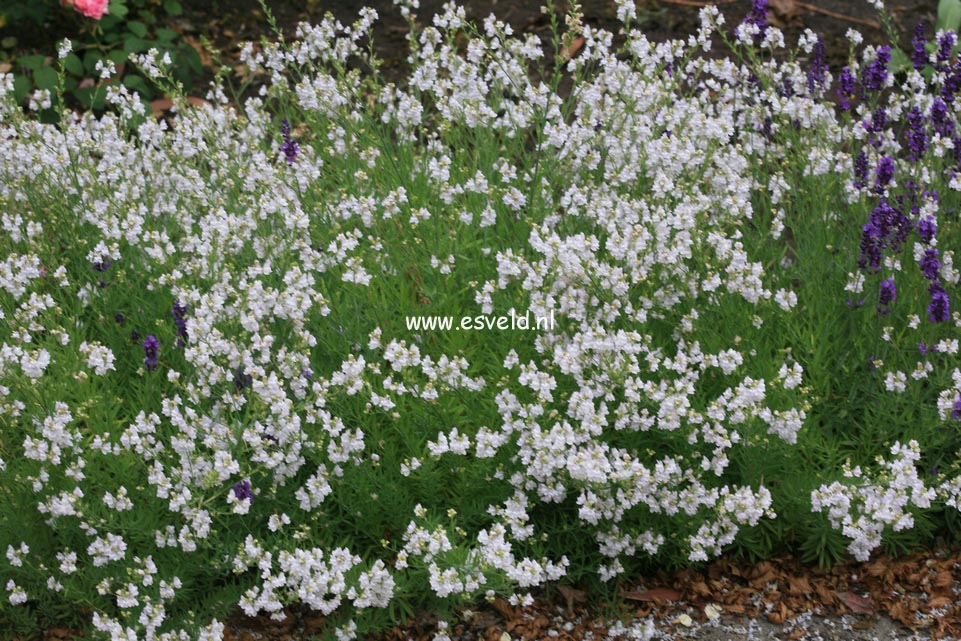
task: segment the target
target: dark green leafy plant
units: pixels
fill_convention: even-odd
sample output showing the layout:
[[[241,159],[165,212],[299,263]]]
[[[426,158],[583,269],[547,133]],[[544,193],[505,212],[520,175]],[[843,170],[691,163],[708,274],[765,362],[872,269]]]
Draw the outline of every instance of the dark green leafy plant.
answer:
[[[15,99],[23,104],[38,90],[50,91],[51,99],[46,111],[59,108],[61,96],[66,104],[61,106],[103,109],[104,91],[96,91],[101,79],[101,70],[111,62],[117,68],[106,81],[118,82],[150,101],[157,95],[157,88],[127,63],[129,56],[154,49],[170,55],[175,80],[188,90],[203,68],[197,51],[184,42],[172,21],[183,13],[179,0],[111,0],[106,13],[98,21],[52,2],[34,3],[16,1],[0,12],[0,24],[10,28],[43,28],[54,37],[40,46],[28,50],[11,35],[1,41],[8,64],[14,74]],[[72,50],[63,60],[64,82],[60,88],[56,62],[56,49],[63,36],[71,41]]]

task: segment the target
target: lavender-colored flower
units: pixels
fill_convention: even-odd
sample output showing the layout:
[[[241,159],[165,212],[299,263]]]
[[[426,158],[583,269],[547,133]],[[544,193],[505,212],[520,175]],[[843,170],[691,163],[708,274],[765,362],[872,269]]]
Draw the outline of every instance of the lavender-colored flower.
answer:
[[[882,200],[870,214],[867,222],[862,228],[862,235],[860,244],[861,254],[858,262],[858,266],[871,272],[880,272],[882,254],[884,250],[889,250],[894,253],[898,252],[913,228],[912,224],[904,214],[890,206],[886,201]]]
[[[92,267],[96,271],[103,273],[107,272],[112,265],[114,261],[108,256],[102,256],[100,261],[93,263]]]
[[[289,121],[286,118],[281,121],[281,132],[284,141],[280,148],[282,153],[284,154],[288,163],[292,164],[294,163],[299,152],[299,144],[290,135],[291,130]]]
[[[958,395],[955,400],[954,407],[951,415],[952,419],[957,420],[961,420],[961,395]]]
[[[927,42],[925,34],[925,28],[923,23],[918,23],[914,30],[914,35],[912,39],[912,49],[911,58],[915,69],[920,71],[924,68],[928,61],[928,55],[925,48]]]
[[[866,154],[862,149],[854,159],[854,172],[855,180],[852,185],[857,189],[862,189],[867,184],[868,168],[868,159]]]
[[[823,88],[828,68],[826,56],[826,48],[823,39],[818,35],[812,51],[811,65],[807,72],[807,86],[809,94],[813,95],[818,94]]]
[[[948,109],[946,103],[939,97],[935,97],[932,103],[929,114],[932,124],[934,132],[945,138],[951,137],[954,132],[954,125],[952,121],[948,116]]]
[[[939,70],[945,70],[952,57],[952,50],[956,42],[956,36],[954,32],[950,31],[944,31],[938,41],[938,47],[936,57],[936,65]]]
[[[845,66],[841,71],[838,78],[838,86],[836,91],[839,98],[839,107],[845,111],[850,110],[852,106],[850,100],[856,96],[858,90],[856,78],[849,67]]]
[[[945,322],[950,319],[950,302],[947,294],[939,280],[934,280],[928,289],[931,296],[931,300],[927,309],[929,320],[934,323]]]
[[[243,367],[239,366],[235,371],[234,379],[233,380],[235,391],[239,392],[246,388],[251,386],[252,382],[252,376],[246,373]]]
[[[939,253],[938,249],[929,246],[925,251],[923,256],[918,262],[924,276],[929,280],[935,281],[939,276],[939,272],[941,265],[939,258]]]
[[[870,121],[866,120],[861,123],[863,129],[869,134],[868,141],[872,146],[876,148],[880,147],[882,141],[881,137],[877,135],[883,131],[888,121],[886,110],[882,107],[879,107],[872,113]]]
[[[918,223],[918,233],[922,241],[926,244],[930,243],[937,233],[937,225],[935,219],[931,216],[927,216]]]
[[[157,370],[158,365],[159,352],[160,344],[154,335],[148,335],[142,344],[145,353],[144,364],[145,368],[149,371]]]
[[[866,68],[863,78],[863,85],[866,90],[879,91],[883,88],[888,78],[888,65],[891,59],[891,45],[884,45],[879,48],[875,60]]]
[[[897,299],[896,286],[893,278],[889,278],[882,281],[880,285],[879,302],[879,312],[882,308],[886,308]]]
[[[908,112],[907,117],[908,127],[906,132],[908,155],[909,162],[917,162],[928,148],[928,137],[925,131],[925,119],[920,107],[914,106]]]
[[[876,171],[876,189],[880,192],[891,183],[895,172],[895,162],[893,158],[889,156],[884,156],[879,161]]]
[[[877,366],[875,363],[876,359],[877,358],[873,355],[869,357],[868,362],[868,367],[870,371],[875,371],[877,370]]]
[[[250,481],[246,479],[233,485],[232,491],[233,491],[236,498],[241,501],[248,500],[252,502],[254,497],[251,488]]]
[[[189,338],[188,334],[186,316],[188,310],[187,306],[181,304],[179,300],[175,300],[171,312],[174,318],[174,322],[177,328],[177,336],[176,347],[184,347],[185,341]]]
[[[759,30],[754,36],[754,44],[760,44],[766,35],[767,27],[768,0],[753,0],[752,8],[749,14],[743,19],[742,24],[756,26]]]
[[[930,353],[937,353],[938,349],[936,343],[932,344],[929,347],[925,342],[921,342],[918,346],[919,353],[922,355],[926,355]]]

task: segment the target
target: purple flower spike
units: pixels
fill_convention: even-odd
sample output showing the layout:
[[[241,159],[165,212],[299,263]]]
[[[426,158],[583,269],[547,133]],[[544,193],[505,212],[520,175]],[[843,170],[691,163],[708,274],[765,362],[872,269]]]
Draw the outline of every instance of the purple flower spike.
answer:
[[[918,233],[921,239],[925,244],[929,244],[933,239],[937,232],[937,226],[936,222],[932,216],[927,216],[918,223]]]
[[[160,344],[156,337],[152,335],[148,335],[142,343],[142,346],[145,354],[144,363],[145,368],[149,371],[153,371],[157,369],[158,365],[159,352]]]
[[[249,480],[246,479],[235,484],[232,489],[236,498],[241,501],[246,500],[253,501],[253,492],[252,492]]]
[[[881,158],[876,169],[876,185],[878,190],[880,191],[890,183],[893,178],[895,171],[895,163],[894,158],[887,156]]]
[[[929,320],[934,323],[945,322],[950,319],[950,304],[948,296],[943,287],[937,279],[931,285],[928,290],[931,295],[931,301],[927,309],[929,316]]]
[[[848,66],[842,68],[838,81],[837,94],[839,98],[839,105],[842,110],[846,111],[851,109],[852,105],[850,100],[856,96],[857,90],[857,80]]]
[[[813,95],[820,92],[823,88],[828,67],[826,56],[826,48],[822,37],[818,36],[812,51],[811,66],[807,73],[807,85],[809,94]]]
[[[939,258],[939,252],[937,248],[930,247],[926,249],[924,254],[918,262],[924,276],[931,281],[937,281],[941,264]]]
[[[286,118],[281,121],[281,132],[284,141],[280,149],[285,156],[288,163],[293,165],[299,152],[299,146],[296,140],[290,137],[291,130],[289,121]]]
[[[952,419],[957,420],[961,420],[961,394],[955,398],[954,408],[951,415]]]
[[[897,295],[896,286],[893,278],[889,278],[881,282],[880,287],[878,311],[881,315],[885,315],[890,312],[890,304],[896,300]]]
[[[865,70],[863,83],[866,90],[880,91],[884,86],[888,78],[888,65],[891,59],[891,46],[885,45],[878,49],[877,56],[873,62]]]
[[[928,55],[925,48],[927,42],[925,34],[925,28],[923,23],[918,23],[915,28],[914,32],[914,36],[912,40],[912,49],[911,58],[915,69],[921,71],[926,65],[928,61]]]
[[[187,306],[181,304],[179,301],[175,300],[171,312],[174,318],[174,322],[177,328],[177,336],[176,347],[183,347],[185,344],[185,340],[188,339],[188,334],[186,316],[188,310]]]
[[[741,24],[757,26],[758,31],[754,36],[754,40],[755,44],[760,44],[763,40],[767,30],[768,0],[753,0],[752,8],[750,12],[743,20]]]
[[[928,148],[928,139],[925,129],[925,118],[919,107],[913,107],[907,114],[908,127],[906,134],[909,153],[908,157],[911,162],[917,162]]]

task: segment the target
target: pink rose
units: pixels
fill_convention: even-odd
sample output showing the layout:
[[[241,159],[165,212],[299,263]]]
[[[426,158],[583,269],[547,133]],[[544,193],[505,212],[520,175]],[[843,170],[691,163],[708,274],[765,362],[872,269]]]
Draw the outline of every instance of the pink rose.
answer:
[[[71,0],[61,0],[62,6],[72,6],[74,10],[87,17],[100,20],[107,11],[109,0]]]

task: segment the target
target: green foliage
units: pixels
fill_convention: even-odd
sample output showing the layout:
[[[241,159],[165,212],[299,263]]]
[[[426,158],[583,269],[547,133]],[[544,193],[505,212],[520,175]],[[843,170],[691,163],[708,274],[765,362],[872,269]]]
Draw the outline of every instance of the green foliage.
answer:
[[[128,61],[131,55],[142,54],[152,49],[169,54],[173,63],[173,80],[189,91],[197,77],[203,73],[202,63],[196,50],[181,39],[180,33],[171,27],[172,18],[182,15],[184,9],[178,0],[112,0],[105,15],[98,21],[49,1],[29,2],[16,0],[4,9],[2,14],[8,26],[39,24],[52,20],[57,26],[55,30],[70,39],[72,51],[62,61],[63,83],[58,82],[57,42],[49,42],[46,49],[29,54],[15,55],[19,42],[12,36],[4,46],[15,72],[15,99],[22,104],[37,90],[48,90],[52,94],[50,107],[44,110],[43,119],[49,121],[62,106],[100,111],[104,108],[104,93],[101,80],[111,83],[122,82],[124,86],[149,100],[158,95],[158,88]],[[109,64],[115,65],[115,71],[107,77],[100,69]]]

